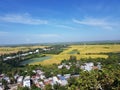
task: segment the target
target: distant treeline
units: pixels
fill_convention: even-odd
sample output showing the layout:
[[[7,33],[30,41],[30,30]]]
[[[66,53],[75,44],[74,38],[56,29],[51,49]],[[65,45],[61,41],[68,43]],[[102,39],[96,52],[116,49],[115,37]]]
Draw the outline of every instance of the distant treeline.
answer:
[[[87,41],[73,42],[63,42],[49,43],[40,43],[42,44],[38,43],[34,43],[30,44],[32,43],[28,44],[10,44],[4,45],[0,45],[0,47],[9,47],[7,46],[12,47],[16,47],[29,46],[47,46],[60,45],[72,45],[70,44],[79,45],[85,45],[83,44],[91,45],[95,45],[99,44],[97,45],[111,44],[120,44],[120,40],[104,40],[102,41]]]

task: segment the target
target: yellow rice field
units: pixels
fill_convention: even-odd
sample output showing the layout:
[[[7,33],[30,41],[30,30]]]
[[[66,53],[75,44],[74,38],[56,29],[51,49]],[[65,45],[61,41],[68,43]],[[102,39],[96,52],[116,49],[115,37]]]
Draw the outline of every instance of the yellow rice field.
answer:
[[[0,55],[3,54],[15,53],[19,51],[28,51],[30,49],[41,48],[48,47],[46,46],[22,46],[20,47],[0,47]]]
[[[116,52],[120,52],[120,45],[72,45],[70,46],[65,50],[61,53],[57,55],[49,55],[47,56],[52,56],[52,58],[47,60],[45,60],[41,62],[33,63],[34,64],[39,64],[46,65],[55,63],[59,63],[62,61],[60,60],[66,59],[70,59],[68,58],[72,55],[76,56],[78,60],[81,58],[90,58],[88,57],[95,58],[107,58],[108,56],[104,54],[99,54],[102,53]],[[81,54],[68,54],[72,51],[76,49],[77,51],[78,52]],[[90,53],[92,54],[87,54]]]

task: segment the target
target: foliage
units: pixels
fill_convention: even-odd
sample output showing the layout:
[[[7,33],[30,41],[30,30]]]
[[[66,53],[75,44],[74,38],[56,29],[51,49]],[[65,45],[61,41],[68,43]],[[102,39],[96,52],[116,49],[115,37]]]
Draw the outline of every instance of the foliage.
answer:
[[[27,87],[18,87],[17,90],[31,90]]]

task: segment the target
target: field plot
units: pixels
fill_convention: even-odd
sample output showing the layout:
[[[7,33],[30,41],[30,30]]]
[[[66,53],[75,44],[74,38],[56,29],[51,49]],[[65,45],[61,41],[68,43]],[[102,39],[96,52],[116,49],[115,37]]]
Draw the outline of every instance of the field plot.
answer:
[[[46,46],[20,46],[18,47],[0,47],[0,55],[3,54],[16,53],[19,51],[28,51],[30,49],[41,48],[48,47]]]
[[[120,52],[120,45],[72,45],[70,46],[61,53],[57,55],[47,55],[52,57],[52,58],[41,62],[33,63],[34,64],[42,64],[46,65],[47,64],[59,63],[62,61],[60,60],[68,59],[70,59],[68,58],[72,55],[76,56],[78,60],[81,58],[90,58],[88,57],[95,58],[107,58],[108,56],[108,55],[104,53],[115,53]]]
[[[76,49],[73,50],[67,54],[80,54],[78,50]]]

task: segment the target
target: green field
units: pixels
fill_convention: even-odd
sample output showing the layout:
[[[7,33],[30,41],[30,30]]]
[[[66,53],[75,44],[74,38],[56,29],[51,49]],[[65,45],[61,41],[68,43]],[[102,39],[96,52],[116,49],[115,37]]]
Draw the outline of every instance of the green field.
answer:
[[[81,53],[76,49],[71,51],[67,54],[76,54]]]
[[[21,61],[21,65],[23,65],[35,63],[43,61],[51,58],[50,56],[46,56],[46,57],[34,58],[27,60],[26,60],[22,62]]]

